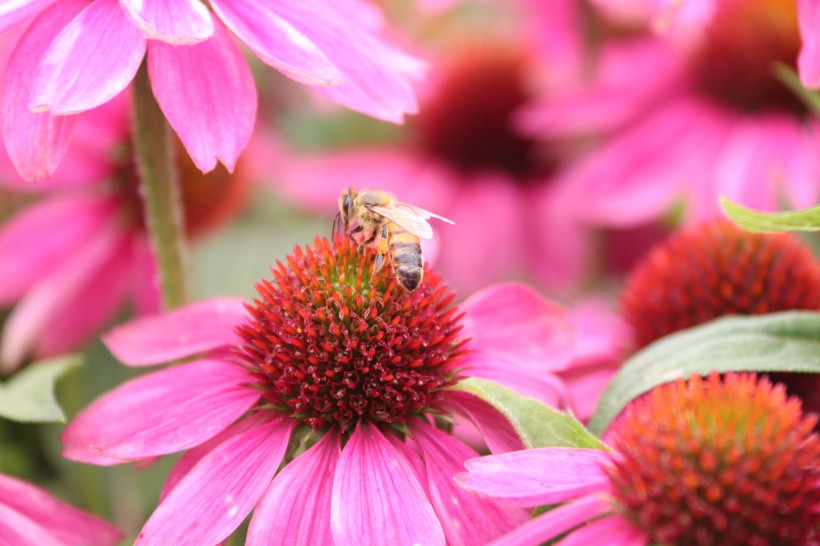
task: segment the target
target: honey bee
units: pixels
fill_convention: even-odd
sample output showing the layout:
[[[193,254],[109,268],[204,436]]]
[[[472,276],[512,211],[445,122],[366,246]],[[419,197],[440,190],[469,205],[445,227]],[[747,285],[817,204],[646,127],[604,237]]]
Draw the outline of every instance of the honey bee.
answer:
[[[362,255],[367,245],[374,244],[377,252],[374,273],[380,270],[384,264],[385,256],[389,253],[392,266],[399,284],[409,291],[415,290],[421,282],[423,274],[423,261],[420,238],[430,239],[433,234],[432,229],[427,220],[432,217],[454,224],[451,220],[412,205],[398,201],[394,195],[382,190],[345,188],[338,198],[339,212],[334,223],[334,232],[337,220],[341,218],[346,234],[356,241],[355,235],[362,232],[365,238],[359,245],[358,250]],[[359,224],[351,229],[350,224],[355,221]]]

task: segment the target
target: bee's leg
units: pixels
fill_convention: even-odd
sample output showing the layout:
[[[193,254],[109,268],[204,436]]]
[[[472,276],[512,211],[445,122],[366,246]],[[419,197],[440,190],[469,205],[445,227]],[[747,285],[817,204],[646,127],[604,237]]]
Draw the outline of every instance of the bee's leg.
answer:
[[[384,263],[384,254],[378,254],[376,259],[374,263],[374,268],[373,275],[375,276],[376,273],[383,267]]]
[[[366,247],[372,243],[376,238],[378,234],[379,230],[377,228],[369,237],[358,246],[358,251],[359,255],[364,254]]]
[[[354,228],[349,230],[347,233],[351,240],[356,241],[356,239],[353,234],[356,234],[360,232],[364,229],[361,225],[358,225],[358,226]]]
[[[388,250],[387,228],[387,224],[384,224],[381,229],[377,247],[377,257],[374,265],[374,269],[373,273],[374,275],[383,267]]]

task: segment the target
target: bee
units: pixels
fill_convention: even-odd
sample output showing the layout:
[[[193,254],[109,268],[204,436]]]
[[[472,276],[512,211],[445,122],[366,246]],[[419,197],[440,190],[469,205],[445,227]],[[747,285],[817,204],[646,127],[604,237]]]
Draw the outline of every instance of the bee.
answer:
[[[359,245],[358,250],[362,255],[368,245],[374,244],[377,252],[374,273],[382,268],[388,251],[393,269],[399,284],[409,291],[415,290],[421,282],[423,274],[423,261],[420,238],[430,239],[433,234],[432,229],[427,220],[432,217],[454,224],[451,220],[412,205],[400,202],[390,193],[381,190],[345,188],[338,198],[339,211],[334,222],[334,232],[339,218],[343,223],[345,232],[356,242],[354,235],[362,232],[365,238]],[[355,221],[359,224],[351,229],[350,224]]]

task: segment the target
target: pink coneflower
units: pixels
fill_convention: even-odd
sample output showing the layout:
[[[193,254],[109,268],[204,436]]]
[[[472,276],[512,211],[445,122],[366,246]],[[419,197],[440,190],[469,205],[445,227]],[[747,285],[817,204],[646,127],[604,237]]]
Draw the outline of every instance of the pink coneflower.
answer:
[[[386,24],[378,10],[362,0],[278,0],[272,3],[255,0],[216,0],[206,5],[196,0],[93,0],[28,0],[9,7],[0,14],[0,31],[24,23],[29,23],[7,65],[1,101],[5,145],[22,177],[35,180],[51,174],[65,152],[78,115],[110,101],[128,86],[146,57],[152,90],[165,116],[199,169],[210,172],[220,160],[230,171],[249,140],[255,120],[257,98],[251,71],[237,43],[237,38],[263,62],[340,103],[384,120],[400,122],[404,114],[416,112],[416,99],[410,81],[421,72],[423,64],[393,47],[381,37]]]
[[[685,6],[703,7],[704,2],[686,2],[668,16],[688,17],[687,33],[673,31],[675,19],[665,21],[671,29],[659,38],[645,33],[602,37],[600,65],[601,86],[592,83],[582,97],[570,97],[567,102],[553,101],[552,111],[539,114],[553,120],[564,118],[563,109],[592,112],[611,122],[612,134],[602,147],[567,173],[561,183],[580,189],[586,219],[599,225],[632,226],[664,215],[676,199],[684,199],[686,221],[693,222],[720,215],[717,197],[723,194],[734,200],[764,210],[777,210],[785,200],[790,208],[804,208],[820,200],[820,164],[816,156],[820,123],[776,75],[777,63],[794,68],[800,46],[795,0],[716,0],[695,16],[683,10]],[[647,4],[639,0],[617,2],[617,6]],[[624,69],[630,66],[642,66],[639,71]]]
[[[104,340],[115,356],[129,365],[144,366],[200,355],[194,360],[155,372],[124,384],[91,404],[70,423],[63,434],[66,458],[107,466],[187,450],[169,476],[160,504],[143,529],[136,544],[215,544],[229,536],[253,509],[247,544],[477,544],[499,536],[523,521],[527,514],[473,497],[456,487],[451,478],[475,452],[445,431],[453,415],[464,415],[478,427],[492,451],[506,451],[522,444],[505,419],[479,398],[451,388],[467,377],[510,377],[544,400],[560,396],[561,381],[545,379],[542,369],[551,360],[565,361],[571,342],[562,314],[548,311],[528,291],[509,284],[460,311],[449,304],[455,296],[429,267],[419,287],[411,293],[399,287],[390,266],[373,275],[374,251],[368,250],[363,257],[346,237],[332,243],[317,239],[312,247],[298,248],[273,270],[274,279],[259,281],[253,306],[229,298],[192,304],[165,315],[141,319],[112,331]],[[508,316],[507,328],[500,327],[500,316]]]
[[[18,479],[0,473],[0,545],[5,546],[113,546],[123,537],[122,533],[116,528],[94,516],[77,509],[55,498],[45,491]]]
[[[3,328],[0,358],[0,368],[7,370],[17,367],[29,356],[40,358],[73,350],[99,331],[128,300],[137,313],[155,312],[159,303],[154,262],[143,219],[142,201],[137,192],[138,182],[128,136],[128,105],[120,101],[110,103],[87,117],[77,131],[74,148],[48,184],[30,185],[18,179],[5,178],[2,184],[36,195],[36,199],[22,207],[0,227],[0,307],[14,306]],[[176,153],[177,167],[180,176],[186,233],[193,237],[223,223],[237,212],[249,191],[251,174],[242,162],[231,175],[221,166],[203,175],[184,153]]]
[[[397,194],[403,201],[422,206],[453,219],[457,225],[441,230],[442,245],[445,249],[436,265],[460,289],[471,291],[498,279],[525,278],[552,290],[580,285],[587,263],[585,232],[574,220],[575,210],[566,206],[567,196],[554,191],[551,181],[568,156],[559,144],[546,145],[533,138],[519,134],[514,125],[515,113],[533,97],[535,86],[546,81],[555,85],[564,71],[565,57],[545,59],[540,53],[539,42],[542,36],[528,33],[525,20],[511,28],[473,36],[463,29],[453,31],[432,67],[428,85],[421,93],[421,109],[396,143],[331,150],[292,159],[282,166],[282,190],[301,204],[326,213],[341,189],[353,181],[356,185],[380,187]],[[541,29],[553,39],[576,30],[568,28]],[[499,16],[517,19],[505,11]]]
[[[705,381],[698,376],[659,387],[630,405],[610,431],[614,452],[578,449],[546,448],[490,456],[466,462],[468,472],[455,477],[462,486],[486,496],[525,506],[564,503],[497,541],[494,545],[537,545],[569,533],[556,544],[605,544],[613,546],[642,546],[650,544],[783,546],[814,545],[820,540],[820,438],[812,431],[818,416],[802,413],[799,400],[786,397],[785,390],[751,374],[727,374],[723,380],[716,372]]]

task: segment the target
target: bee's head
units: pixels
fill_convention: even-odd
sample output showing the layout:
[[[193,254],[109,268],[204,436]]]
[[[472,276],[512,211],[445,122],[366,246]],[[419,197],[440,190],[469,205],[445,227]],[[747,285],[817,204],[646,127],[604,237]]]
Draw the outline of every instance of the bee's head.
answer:
[[[358,193],[355,188],[346,188],[341,193],[338,200],[339,204],[339,210],[342,221],[346,228],[349,224],[354,201]]]

